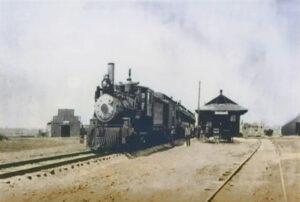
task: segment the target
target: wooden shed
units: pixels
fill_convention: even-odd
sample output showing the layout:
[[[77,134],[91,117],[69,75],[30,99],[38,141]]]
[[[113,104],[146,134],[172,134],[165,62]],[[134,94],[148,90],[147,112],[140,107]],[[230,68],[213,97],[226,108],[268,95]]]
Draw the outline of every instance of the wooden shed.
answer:
[[[220,139],[224,139],[228,141],[232,141],[232,137],[237,135],[241,132],[239,131],[240,127],[240,116],[248,111],[247,109],[239,105],[235,102],[223,95],[222,89],[220,91],[220,95],[215,98],[200,108],[200,110],[196,110],[198,117],[198,125],[202,128],[202,133],[207,137],[211,137],[216,136],[220,138]]]
[[[281,133],[282,131],[282,135],[300,135],[300,113],[297,117],[287,123],[283,126],[282,125]]]
[[[58,114],[55,116],[53,116],[53,120],[47,124],[48,126],[49,136],[52,137],[68,137],[79,136],[80,134],[80,125],[81,127],[80,117],[74,115],[74,109],[58,109]]]

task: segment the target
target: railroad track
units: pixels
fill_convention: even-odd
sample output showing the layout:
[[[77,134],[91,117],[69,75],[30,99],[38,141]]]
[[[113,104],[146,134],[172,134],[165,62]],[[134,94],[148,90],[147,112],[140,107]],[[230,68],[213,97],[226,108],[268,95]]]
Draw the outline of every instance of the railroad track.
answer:
[[[259,149],[261,145],[261,142],[258,138],[259,143],[255,150],[241,163],[227,179],[208,197],[206,201],[209,202],[211,202],[214,198],[222,189],[234,176],[238,173],[241,169],[253,156],[258,150]]]
[[[91,151],[84,151],[86,152],[82,152],[60,155],[47,157],[16,162],[4,164],[0,164],[0,179],[3,179],[15,176],[22,175],[39,171],[57,167],[88,160],[98,158],[103,158],[105,159],[102,160],[107,160],[112,158],[110,157],[105,158],[104,157],[109,155],[114,154],[117,156],[122,155],[126,156],[128,159],[132,159],[136,157],[132,155],[132,154],[128,152],[118,153],[109,152],[102,154],[98,154]],[[102,161],[101,159],[99,160]]]
[[[281,180],[281,184],[284,200],[285,202],[289,201],[287,199],[287,196],[286,191],[284,178],[282,170],[281,159],[281,153],[279,147],[278,143],[277,145],[276,142],[273,138],[272,142],[275,147],[276,154],[278,155],[278,163],[280,175]]]
[[[108,155],[109,154],[96,154],[90,151],[85,151],[87,152],[81,152],[62,155],[48,157],[17,162],[5,164],[1,164],[0,167],[0,179],[3,179],[19,175],[23,175],[29,173],[36,172],[41,170],[48,169],[65,165],[82,161],[90,160],[91,159],[101,157]]]

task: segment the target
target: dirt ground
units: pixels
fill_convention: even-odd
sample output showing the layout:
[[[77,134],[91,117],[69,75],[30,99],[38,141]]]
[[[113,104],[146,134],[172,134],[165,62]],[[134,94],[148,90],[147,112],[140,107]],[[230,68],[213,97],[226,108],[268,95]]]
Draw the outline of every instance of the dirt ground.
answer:
[[[23,138],[19,137],[17,138],[11,138],[8,140],[0,141],[0,164],[13,162],[43,157],[56,155],[76,152],[85,151],[87,147],[83,144],[79,144],[79,137],[65,138],[60,137],[56,138]]]
[[[293,137],[278,138],[271,140],[275,143],[274,144],[278,145],[281,163],[284,181],[286,192],[288,202],[289,201],[300,201],[300,137],[295,136],[291,136]]]
[[[257,139],[240,139],[232,144],[216,144],[202,143],[193,139],[191,147],[181,146],[170,149],[145,156],[129,159],[123,155],[110,160],[87,164],[78,168],[58,171],[59,168],[55,169],[55,175],[48,175],[45,177],[40,173],[39,178],[37,173],[8,179],[0,181],[0,201],[204,201],[249,154],[255,149],[258,144]]]
[[[4,180],[0,180],[0,201],[204,201],[222,184],[238,165],[254,151],[258,144],[258,139],[239,139],[233,144],[212,144],[200,142],[194,139],[190,148],[183,145],[149,155],[130,159],[123,155],[105,161],[85,163],[83,166],[71,168],[71,165],[54,169],[54,175],[49,174],[50,171],[41,172],[19,176]],[[300,137],[282,137],[278,138],[269,138],[261,139],[261,147],[252,158],[240,171],[216,196],[212,201],[285,201],[279,166],[280,160],[287,198],[287,201],[299,201],[300,195]],[[42,175],[47,172],[47,176]]]
[[[286,137],[267,139],[263,139],[261,147],[253,157],[217,196],[214,201],[227,201],[228,197],[232,201],[285,201],[284,190],[286,191],[287,201],[300,201],[300,137]],[[282,173],[283,177],[284,187],[282,186],[279,163],[279,159],[281,161]],[[279,146],[280,155],[276,150],[276,146]]]

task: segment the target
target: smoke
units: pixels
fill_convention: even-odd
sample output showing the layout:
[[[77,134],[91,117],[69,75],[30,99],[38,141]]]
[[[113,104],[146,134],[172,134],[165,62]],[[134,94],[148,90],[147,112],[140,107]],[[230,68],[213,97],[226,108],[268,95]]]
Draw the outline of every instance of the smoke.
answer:
[[[198,81],[202,80],[201,105],[218,95],[219,89],[223,89],[224,94],[249,110],[243,119],[250,122],[263,120],[269,124],[282,124],[299,113],[300,105],[299,85],[300,73],[299,62],[300,54],[299,34],[300,28],[300,5],[291,1],[287,3],[275,2],[262,3],[254,2],[188,2],[184,3],[156,2],[151,3],[129,2],[124,3],[99,1],[83,2],[22,2],[6,1],[0,3],[0,126],[19,127],[44,127],[57,112],[57,108],[73,108],[85,124],[93,114],[93,98],[95,89],[102,79],[107,70],[106,63],[115,61],[116,67],[115,81],[124,81],[127,77],[128,68],[132,68],[132,78],[143,85],[171,96],[193,111],[197,108]]]

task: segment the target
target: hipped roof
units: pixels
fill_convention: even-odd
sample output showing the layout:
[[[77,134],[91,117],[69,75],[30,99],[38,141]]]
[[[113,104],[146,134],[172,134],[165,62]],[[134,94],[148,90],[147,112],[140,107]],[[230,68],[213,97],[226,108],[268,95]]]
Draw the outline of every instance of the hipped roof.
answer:
[[[204,105],[205,106],[200,107],[200,112],[205,111],[230,111],[239,112],[242,114],[246,113],[248,110],[245,108],[239,105],[230,99],[223,95],[223,93],[221,89],[220,91],[220,95],[213,99],[209,102]],[[195,111],[198,112],[198,110]]]

